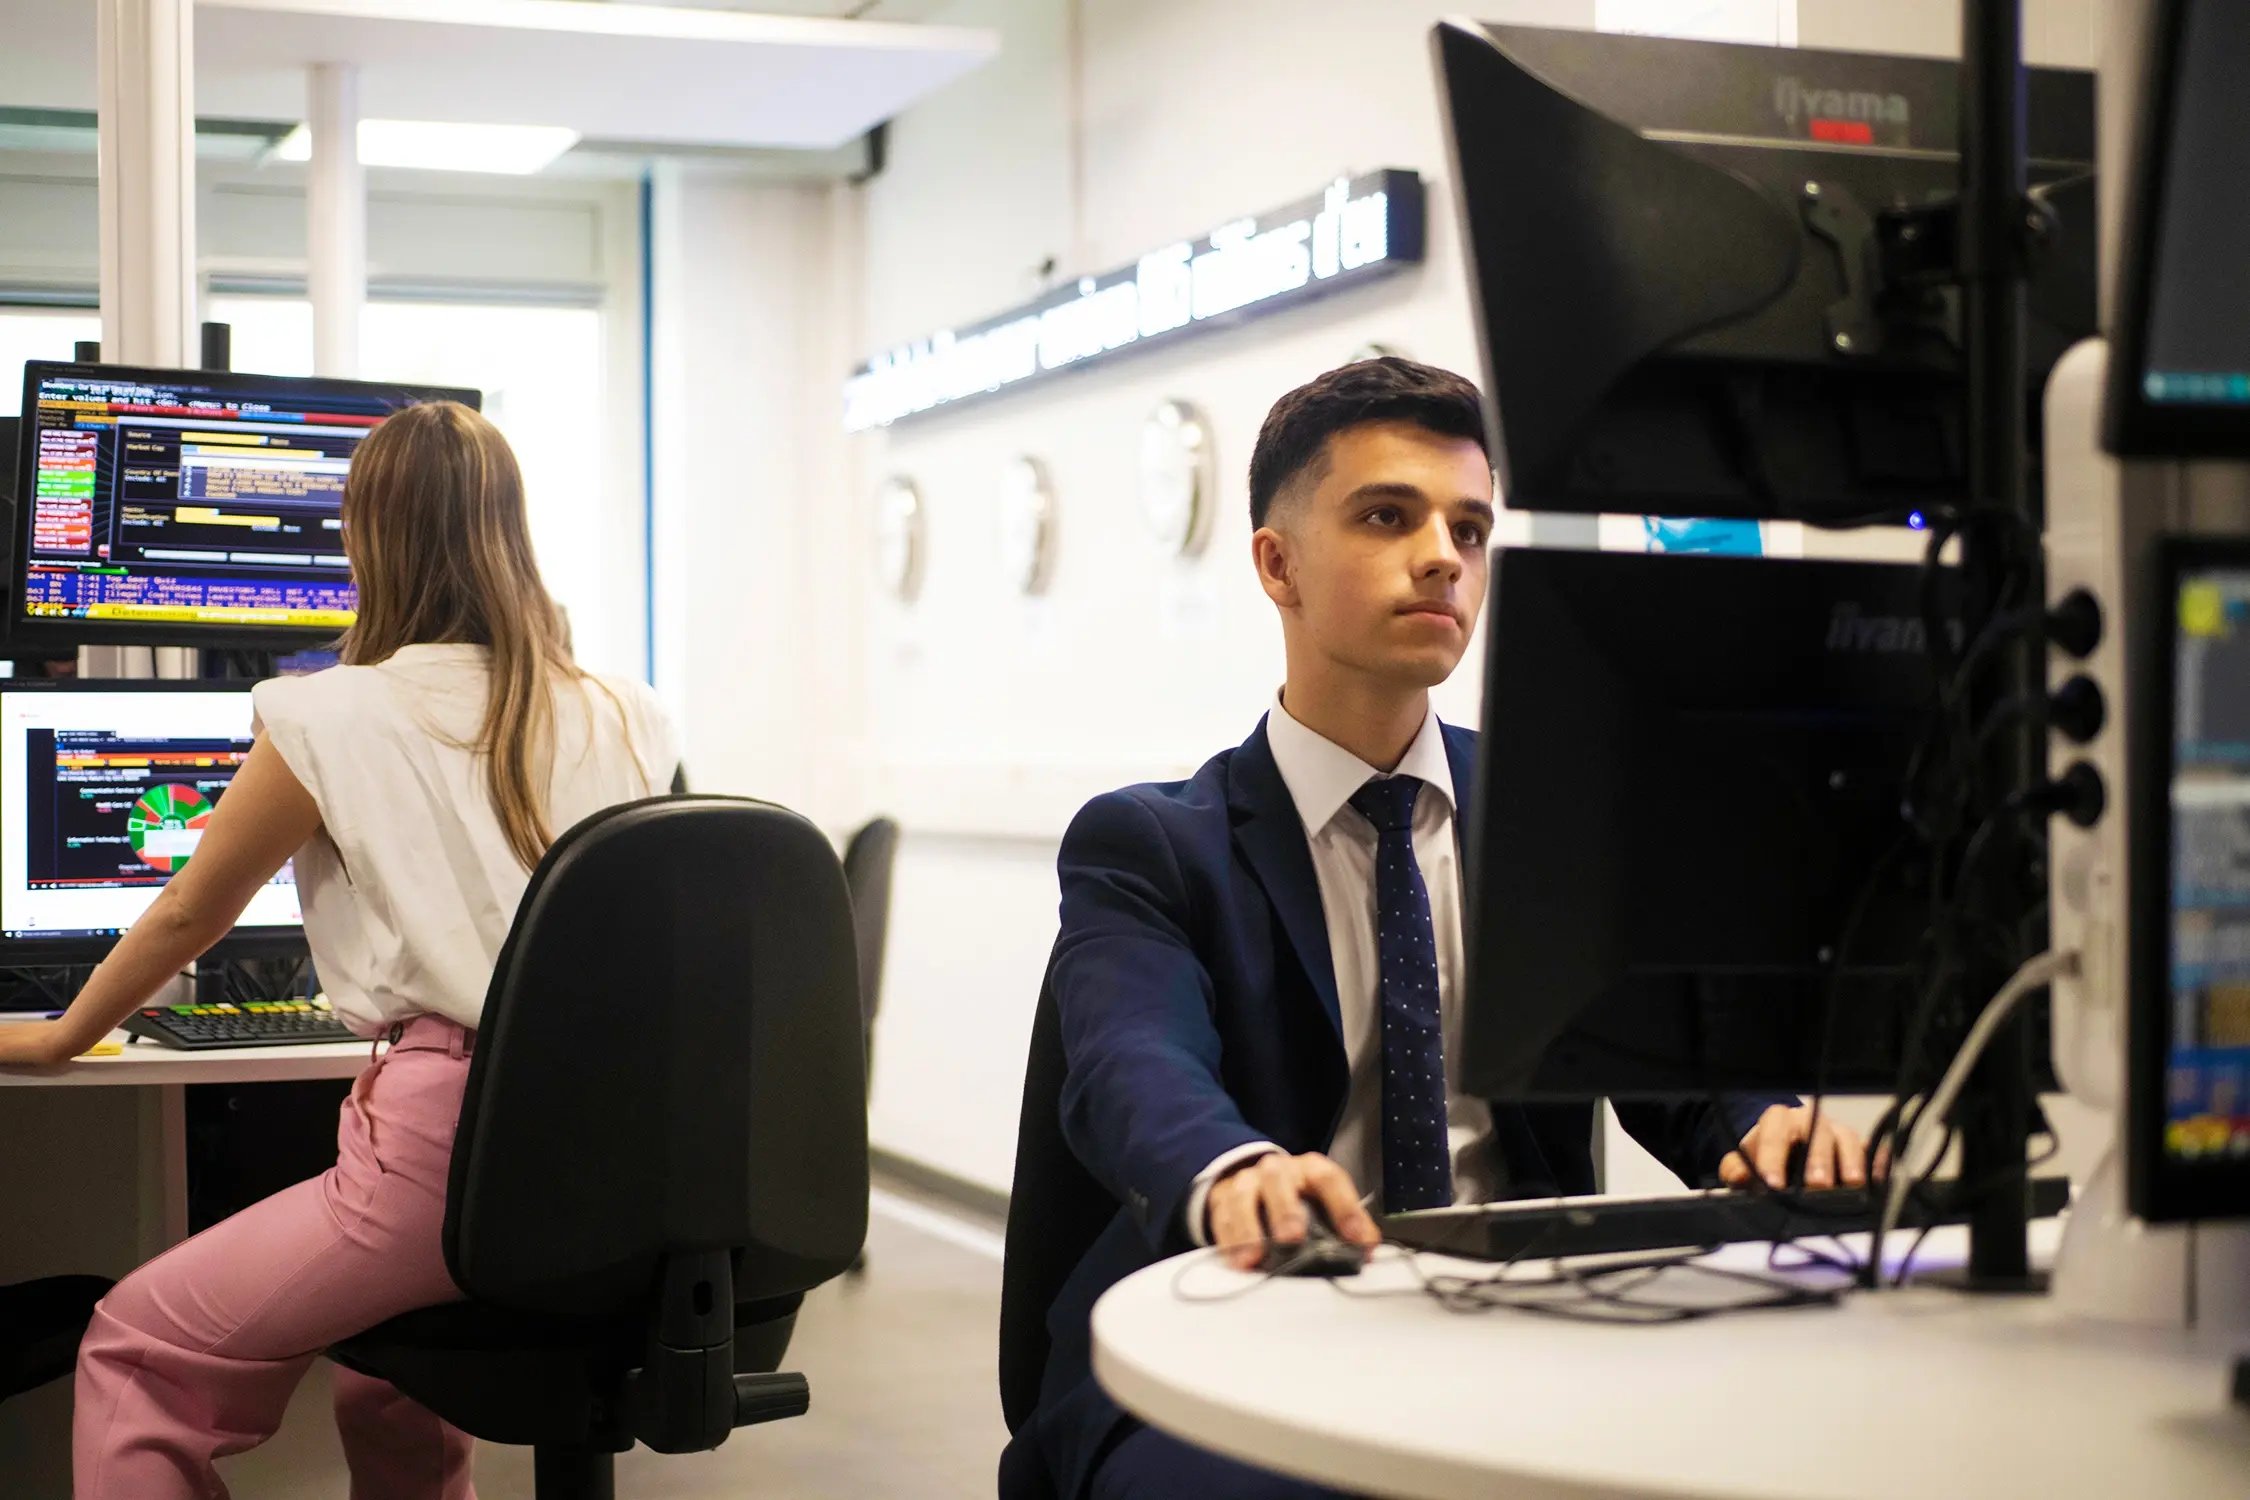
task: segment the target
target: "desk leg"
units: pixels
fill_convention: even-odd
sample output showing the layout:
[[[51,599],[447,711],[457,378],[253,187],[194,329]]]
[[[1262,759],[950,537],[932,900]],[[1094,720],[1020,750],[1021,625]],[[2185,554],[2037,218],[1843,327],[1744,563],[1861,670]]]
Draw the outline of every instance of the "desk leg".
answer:
[[[142,1160],[154,1172],[143,1179],[140,1249],[145,1262],[188,1237],[189,1221],[185,1084],[168,1084],[143,1089]]]

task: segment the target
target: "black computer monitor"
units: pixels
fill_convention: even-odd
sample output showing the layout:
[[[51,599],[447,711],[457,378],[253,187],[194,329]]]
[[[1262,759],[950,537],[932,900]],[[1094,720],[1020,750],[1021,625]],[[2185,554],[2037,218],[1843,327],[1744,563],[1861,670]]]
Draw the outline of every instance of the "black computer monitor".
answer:
[[[0,683],[0,964],[16,967],[87,962],[102,957],[193,855],[205,826],[253,744],[249,684],[156,681],[16,680]],[[282,956],[302,951],[302,920],[292,872],[288,867],[254,895],[240,923],[218,948],[222,957]]]
[[[2128,1200],[2133,1212],[2150,1221],[2250,1215],[2250,538],[2169,540],[2158,550],[2152,604],[2162,622],[2152,637],[2142,723],[2128,725],[2138,764],[2150,768],[2134,791],[2131,880],[2134,971],[2130,978],[2126,1148]]]
[[[1915,995],[1910,969],[1930,915],[1926,858],[1905,857],[1907,764],[1931,717],[1933,685],[1920,568],[1904,564],[1603,553],[1520,548],[1495,553],[1479,769],[1472,810],[1463,1090],[1488,1098],[1695,1097],[1737,1088],[1892,1093]],[[1950,580],[1934,594],[1939,612],[1950,608]]]
[[[2155,7],[2124,227],[2104,420],[2104,443],[2127,457],[2250,457],[2250,300],[2243,296],[2244,269],[2250,262],[2250,89],[2244,88],[2243,65],[2250,56],[2250,7],[2231,0],[2160,0]]]
[[[1437,26],[1434,45],[1483,362],[1495,459],[1511,506],[1538,511],[1830,521],[1892,516],[1959,501],[1966,471],[1958,304],[1943,283],[1951,222],[1902,214],[1957,193],[1958,65],[1945,61],[1464,23]],[[2027,81],[2031,176],[2060,226],[2034,269],[2026,357],[2034,432],[2045,377],[2063,350],[2095,329],[2092,75],[2033,68]]]
[[[334,638],[352,623],[357,603],[341,540],[340,503],[352,451],[388,414],[414,402],[443,399],[479,405],[476,391],[366,382],[36,362],[26,365],[7,635],[25,645],[151,644],[288,649]]]

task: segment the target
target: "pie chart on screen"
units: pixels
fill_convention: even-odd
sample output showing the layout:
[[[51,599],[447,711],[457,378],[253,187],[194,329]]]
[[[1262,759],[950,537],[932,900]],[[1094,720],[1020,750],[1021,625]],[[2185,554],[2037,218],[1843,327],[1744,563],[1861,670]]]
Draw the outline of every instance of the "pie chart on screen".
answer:
[[[161,784],[151,787],[138,799],[127,818],[128,839],[138,858],[156,870],[168,874],[183,868],[195,849],[214,809],[211,799],[193,786],[182,784]]]

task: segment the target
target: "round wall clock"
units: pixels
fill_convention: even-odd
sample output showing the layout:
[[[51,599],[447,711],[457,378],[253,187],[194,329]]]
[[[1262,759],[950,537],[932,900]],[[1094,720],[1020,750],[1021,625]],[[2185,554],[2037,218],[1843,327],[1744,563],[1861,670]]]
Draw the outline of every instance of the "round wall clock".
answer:
[[[1036,596],[1046,592],[1052,570],[1056,524],[1056,506],[1053,491],[1043,464],[1029,456],[1019,456],[1009,459],[1001,474],[998,512],[1000,561],[1005,575],[1021,595]]]
[[[924,569],[926,546],[926,513],[918,487],[908,478],[896,476],[884,481],[877,491],[874,551],[878,574],[886,589],[900,601],[912,601],[918,593]]]
[[[1140,499],[1145,519],[1156,536],[1171,554],[1186,557],[1199,553],[1208,539],[1216,491],[1213,436],[1207,420],[1196,408],[1183,401],[1167,400],[1159,404],[1144,424],[1140,445]]]

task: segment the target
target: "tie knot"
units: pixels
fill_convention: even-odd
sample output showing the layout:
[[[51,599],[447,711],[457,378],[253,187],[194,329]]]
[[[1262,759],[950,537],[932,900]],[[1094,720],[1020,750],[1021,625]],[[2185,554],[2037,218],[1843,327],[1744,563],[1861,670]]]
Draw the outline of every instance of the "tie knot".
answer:
[[[1365,817],[1383,834],[1411,830],[1416,802],[1422,783],[1418,778],[1408,775],[1373,778],[1351,797],[1350,805]]]

